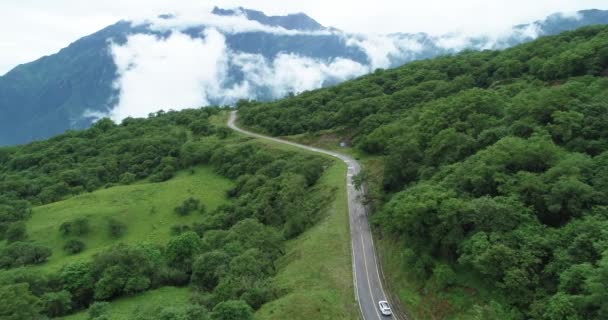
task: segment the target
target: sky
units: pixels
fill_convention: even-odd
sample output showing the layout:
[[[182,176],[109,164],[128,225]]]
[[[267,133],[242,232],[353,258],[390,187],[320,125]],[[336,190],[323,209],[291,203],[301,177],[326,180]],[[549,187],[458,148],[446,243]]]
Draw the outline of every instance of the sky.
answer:
[[[608,9],[608,0],[511,0],[507,1],[487,0],[415,0],[384,0],[364,1],[342,0],[308,0],[304,1],[282,0],[225,0],[221,1],[199,0],[115,0],[93,1],[71,0],[2,0],[0,4],[0,27],[3,31],[0,37],[0,74],[4,74],[17,65],[54,53],[81,37],[94,32],[121,19],[137,19],[154,16],[163,13],[204,11],[216,6],[227,8],[240,6],[260,10],[270,15],[304,12],[322,24],[335,27],[349,32],[378,34],[398,32],[426,32],[432,34],[456,33],[474,34],[482,30],[486,33],[499,32],[513,25],[541,19],[554,12],[570,13],[578,10],[591,8]]]

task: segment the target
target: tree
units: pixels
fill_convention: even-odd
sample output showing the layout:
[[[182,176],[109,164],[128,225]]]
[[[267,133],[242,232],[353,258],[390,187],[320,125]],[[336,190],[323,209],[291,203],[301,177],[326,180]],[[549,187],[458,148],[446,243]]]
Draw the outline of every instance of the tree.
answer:
[[[58,292],[49,292],[44,294],[41,298],[42,308],[46,314],[50,317],[56,317],[61,316],[67,314],[71,310],[72,306],[71,295],[68,291],[63,290]]]
[[[97,301],[92,304],[88,309],[88,313],[89,319],[94,320],[102,318],[104,316],[108,315],[110,308],[110,303],[103,301]]]
[[[69,254],[76,254],[81,252],[85,249],[85,245],[82,241],[74,239],[70,239],[63,247],[65,251]]]
[[[174,207],[174,212],[179,215],[183,216],[188,215],[192,212],[198,210],[202,210],[201,213],[203,213],[205,209],[204,204],[201,208],[201,204],[200,200],[190,197],[186,199],[180,205],[175,208]]]
[[[597,318],[602,319],[608,317],[608,250],[604,251],[601,259],[591,275],[586,279],[585,286],[586,289],[589,294],[589,301],[593,307],[597,309]]]
[[[91,268],[88,263],[76,262],[77,263],[68,264],[62,267],[62,268],[59,272],[59,277],[63,284],[64,289],[70,292],[73,301],[76,307],[79,308],[85,307],[91,301],[93,297],[94,284],[95,280],[91,274]]]
[[[28,284],[24,283],[19,284],[0,286],[0,307],[0,319],[5,320],[15,320],[36,319],[39,315],[41,308],[39,299],[30,293]]]
[[[241,300],[230,300],[228,301],[221,302],[214,307],[211,315],[213,320],[248,320],[253,319],[253,311],[249,305],[245,302]]]
[[[9,225],[6,231],[6,235],[5,237],[8,243],[25,240],[27,237],[26,231],[26,227],[24,222],[14,222]]]
[[[228,128],[222,127],[220,127],[216,129],[216,135],[221,139],[225,139],[231,135],[232,134],[232,130]]]
[[[52,253],[51,249],[47,247],[25,242],[14,242],[4,247],[0,252],[0,268],[9,268],[34,264],[39,264],[45,262]]]
[[[200,252],[201,246],[201,241],[198,235],[193,232],[186,232],[178,236],[172,238],[167,245],[165,254],[169,265],[171,266],[187,272],[191,272],[193,259]]]
[[[191,281],[193,285],[210,290],[211,290],[217,286],[220,276],[221,276],[228,271],[226,270],[231,258],[226,252],[219,250],[216,250],[207,252],[197,257],[193,263]]]

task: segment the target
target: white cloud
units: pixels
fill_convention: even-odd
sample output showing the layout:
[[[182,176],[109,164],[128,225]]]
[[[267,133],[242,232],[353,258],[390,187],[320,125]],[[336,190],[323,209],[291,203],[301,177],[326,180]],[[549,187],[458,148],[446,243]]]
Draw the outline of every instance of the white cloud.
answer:
[[[111,44],[110,49],[119,75],[114,85],[119,91],[119,103],[107,114],[114,120],[118,122],[127,117],[144,117],[154,111],[172,109],[177,110],[208,105],[212,103],[230,104],[241,98],[259,98],[259,92],[270,92],[272,97],[277,98],[292,92],[297,93],[318,88],[330,81],[341,81],[370,72],[369,68],[349,59],[341,58],[325,61],[289,54],[282,53],[269,60],[260,55],[233,52],[227,47],[224,35],[214,28],[205,28],[204,39],[193,38],[174,29],[166,39],[146,34],[130,35],[124,45]],[[243,71],[243,80],[237,83],[228,83],[229,69],[230,64],[239,68]],[[83,116],[100,118],[101,114],[88,112]]]
[[[438,46],[448,50],[459,51],[464,49],[470,45],[470,39],[467,35],[460,33],[455,33],[453,34],[449,34],[442,36],[434,38],[435,42]]]
[[[329,30],[311,31],[289,30],[281,27],[276,27],[264,25],[256,21],[248,20],[243,14],[239,14],[232,16],[224,16],[212,14],[210,10],[202,10],[183,12],[174,12],[171,17],[161,18],[157,16],[152,18],[137,19],[133,22],[137,25],[149,23],[152,30],[160,31],[175,30],[184,30],[192,27],[205,26],[214,28],[224,33],[233,34],[247,32],[261,32],[284,35],[299,35],[303,34],[310,35],[327,35],[332,33]]]
[[[144,19],[168,12],[181,12],[195,16],[199,12],[207,12],[215,5],[222,7],[242,6],[264,11],[268,14],[281,14],[304,12],[326,26],[332,26],[355,33],[367,33],[424,32],[436,35],[454,32],[461,32],[467,34],[504,32],[513,25],[541,19],[554,12],[573,12],[577,10],[593,8],[608,9],[608,2],[604,0],[510,0],[466,0],[454,1],[436,0],[414,1],[390,0],[361,1],[343,0],[319,0],[297,1],[271,0],[179,0],[107,0],[103,1],[57,0],[50,1],[34,0],[2,0],[0,15],[0,29],[11,31],[3,33],[0,47],[3,53],[0,57],[0,75],[15,66],[55,52],[81,37],[94,32],[121,19]]]
[[[233,63],[241,68],[244,72],[245,80],[249,88],[260,88],[270,90],[274,98],[279,98],[291,92],[298,93],[308,90],[319,88],[324,85],[327,81],[341,81],[361,75],[369,72],[369,68],[349,59],[341,58],[336,59],[330,62],[324,62],[306,57],[302,57],[294,54],[280,54],[272,61],[268,61],[260,55],[245,54],[241,53],[234,56]]]
[[[204,39],[194,39],[184,34],[178,32],[172,33],[167,39],[161,39],[151,35],[136,34],[129,37],[127,43],[122,46],[112,44],[111,49],[119,75],[115,85],[120,91],[119,102],[110,113],[111,119],[119,121],[128,116],[139,117],[147,116],[151,112],[161,109],[178,109],[190,107],[196,107],[208,104],[210,95],[219,93],[221,86],[220,81],[225,73],[226,65],[226,47],[223,35],[213,29],[206,29]]]

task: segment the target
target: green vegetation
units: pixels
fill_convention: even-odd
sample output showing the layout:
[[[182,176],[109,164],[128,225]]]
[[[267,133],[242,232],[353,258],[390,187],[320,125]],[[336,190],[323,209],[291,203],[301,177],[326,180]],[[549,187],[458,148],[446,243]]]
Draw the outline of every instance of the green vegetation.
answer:
[[[345,183],[346,168],[343,163],[336,161],[328,168],[318,183],[321,191],[328,188],[335,189],[336,198],[327,209],[326,217],[309,230],[305,232],[300,236],[287,242],[284,256],[278,260],[277,265],[278,270],[274,280],[275,285],[285,294],[264,305],[255,314],[255,319],[358,319],[358,308],[354,296],[350,252],[350,238]],[[287,146],[280,146],[267,142],[278,148],[293,149]]]
[[[0,289],[19,295],[21,300],[31,301],[23,312],[54,317],[89,309],[90,318],[107,318],[104,309],[114,307],[103,303],[169,286],[191,286],[191,301],[181,308],[150,308],[130,313],[132,319],[206,319],[248,318],[263,305],[288,293],[285,287],[279,288],[273,279],[279,269],[277,265],[286,252],[286,240],[292,241],[323,218],[327,207],[335,201],[335,188],[317,183],[332,161],[322,157],[271,148],[257,142],[234,136],[231,131],[213,124],[220,109],[207,109],[156,113],[145,119],[126,119],[120,126],[104,119],[88,130],[68,133],[47,141],[3,150],[0,165],[0,189],[9,191],[2,198],[4,238],[9,235],[19,241],[0,243],[0,267],[8,270],[0,271]],[[192,130],[202,122],[208,123],[208,130]],[[21,307],[8,298],[1,303]],[[93,144],[96,150],[85,149]],[[21,189],[8,188],[20,185]]]
[[[185,197],[190,196],[203,199],[208,207],[214,210],[218,207],[227,203],[224,193],[233,186],[230,181],[217,175],[208,167],[196,167],[194,175],[187,171],[179,172],[175,178],[161,183],[142,183],[125,186],[118,186],[76,196],[66,200],[34,208],[32,218],[27,221],[29,239],[36,243],[40,243],[51,248],[53,253],[48,262],[41,267],[45,269],[58,269],[66,263],[86,259],[114,244],[117,239],[124,243],[131,244],[146,242],[162,245],[170,240],[170,225],[178,223],[189,225],[199,220],[201,216],[181,217],[174,214],[173,209]],[[90,231],[85,235],[76,235],[72,230],[69,236],[64,236],[65,225],[78,220],[88,221]],[[80,254],[73,256],[62,249],[72,239],[82,241],[86,247]]]
[[[109,304],[105,303],[97,303],[93,305],[86,311],[82,311],[76,314],[64,317],[65,320],[85,320],[94,319],[104,315],[113,320],[130,320],[134,319],[134,315],[138,313],[143,313],[147,310],[156,310],[160,306],[165,306],[177,309],[186,307],[191,293],[187,288],[165,287],[149,291],[142,294],[131,297],[127,297],[118,299]]]
[[[470,52],[412,63],[393,70],[379,70],[372,74],[334,87],[308,92],[283,100],[267,103],[243,101],[238,104],[241,121],[247,126],[275,135],[298,135],[297,140],[310,136],[344,135],[337,140],[351,140],[357,149],[368,154],[365,163],[370,165],[362,176],[370,185],[370,202],[377,209],[372,219],[382,240],[382,257],[397,285],[408,283],[394,289],[414,314],[422,318],[505,319],[605,319],[608,315],[606,275],[608,254],[608,136],[608,26],[593,26],[539,40],[500,52]]]

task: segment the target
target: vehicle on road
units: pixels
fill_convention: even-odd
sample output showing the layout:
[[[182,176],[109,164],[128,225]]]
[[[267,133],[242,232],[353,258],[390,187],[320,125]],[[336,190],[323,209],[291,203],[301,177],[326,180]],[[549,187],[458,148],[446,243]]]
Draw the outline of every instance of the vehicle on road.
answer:
[[[390,307],[387,301],[382,300],[378,302],[379,308],[382,314],[386,316],[388,316],[392,315],[392,312]]]

